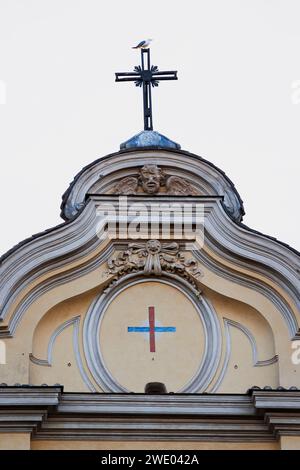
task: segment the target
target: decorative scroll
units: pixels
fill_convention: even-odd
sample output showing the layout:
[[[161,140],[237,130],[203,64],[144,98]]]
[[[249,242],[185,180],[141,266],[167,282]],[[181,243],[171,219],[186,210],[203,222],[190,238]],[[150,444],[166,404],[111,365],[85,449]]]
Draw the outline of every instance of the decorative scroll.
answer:
[[[140,271],[146,276],[152,275],[161,276],[164,271],[182,276],[187,280],[196,288],[194,279],[200,278],[201,274],[198,268],[198,263],[193,258],[185,260],[185,256],[179,250],[179,246],[177,242],[162,243],[158,240],[151,239],[144,243],[130,243],[127,250],[121,252],[115,257],[108,260],[109,274],[115,274],[117,278],[127,273]]]

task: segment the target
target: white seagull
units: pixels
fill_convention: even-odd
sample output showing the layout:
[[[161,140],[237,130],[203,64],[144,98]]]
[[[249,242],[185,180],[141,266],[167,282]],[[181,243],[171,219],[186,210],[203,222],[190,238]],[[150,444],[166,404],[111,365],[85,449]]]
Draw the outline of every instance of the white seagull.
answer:
[[[131,48],[136,49],[145,49],[149,47],[152,40],[153,39],[148,39],[141,41],[139,44]]]

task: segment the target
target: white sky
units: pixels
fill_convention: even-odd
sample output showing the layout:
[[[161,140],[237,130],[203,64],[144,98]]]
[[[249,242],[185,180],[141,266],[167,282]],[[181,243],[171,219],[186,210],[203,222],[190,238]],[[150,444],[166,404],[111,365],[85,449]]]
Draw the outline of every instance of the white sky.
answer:
[[[120,144],[143,128],[141,91],[131,83],[114,83],[114,72],[129,71],[139,63],[139,53],[130,47],[140,40],[152,36],[152,62],[162,70],[178,69],[178,82],[164,82],[153,92],[154,128],[181,144],[182,148],[200,155],[217,165],[233,180],[244,202],[246,213],[243,223],[299,248],[299,214],[300,92],[300,0],[154,0],[147,2],[132,0],[0,0],[0,102],[6,84],[6,104],[0,104],[0,146],[1,166],[0,195],[1,211],[0,254],[22,239],[59,223],[61,196],[75,175],[81,168],[99,157],[118,150]]]

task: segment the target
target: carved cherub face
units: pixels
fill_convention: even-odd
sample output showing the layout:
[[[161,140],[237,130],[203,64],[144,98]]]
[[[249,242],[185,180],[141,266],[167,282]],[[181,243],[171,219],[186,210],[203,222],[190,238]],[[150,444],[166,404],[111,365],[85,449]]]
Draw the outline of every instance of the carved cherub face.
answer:
[[[144,165],[140,171],[140,181],[143,189],[146,193],[153,194],[158,192],[160,188],[161,184],[162,186],[164,176],[162,170],[155,165]]]
[[[151,254],[154,254],[159,252],[161,248],[161,243],[157,240],[149,240],[146,244],[147,251]]]

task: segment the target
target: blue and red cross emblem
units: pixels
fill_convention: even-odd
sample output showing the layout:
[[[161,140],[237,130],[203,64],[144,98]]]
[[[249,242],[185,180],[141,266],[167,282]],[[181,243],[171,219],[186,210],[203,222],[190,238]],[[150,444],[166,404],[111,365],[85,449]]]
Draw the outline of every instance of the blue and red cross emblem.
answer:
[[[149,326],[141,327],[128,327],[128,332],[150,333],[149,334],[150,352],[155,352],[156,348],[155,341],[155,333],[176,332],[176,327],[174,327],[168,326],[170,327],[155,326],[155,307],[151,305],[148,309],[149,315]]]

